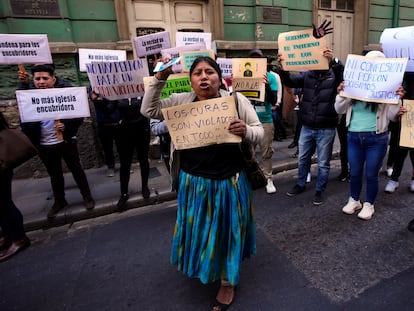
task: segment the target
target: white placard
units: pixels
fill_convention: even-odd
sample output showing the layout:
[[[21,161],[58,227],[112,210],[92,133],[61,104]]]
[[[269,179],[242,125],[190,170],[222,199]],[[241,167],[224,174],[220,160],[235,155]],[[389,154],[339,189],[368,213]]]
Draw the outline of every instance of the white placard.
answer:
[[[0,64],[24,64],[47,63],[53,63],[48,41],[47,35],[33,35],[11,34],[0,34]]]
[[[79,51],[79,69],[82,73],[86,71],[86,63],[99,62],[107,62],[126,61],[126,50],[117,50],[95,49],[89,49],[79,48],[78,53]]]
[[[372,58],[350,54],[347,58],[343,74],[345,86],[344,91],[340,93],[343,96],[370,102],[397,104],[399,100],[399,96],[395,92],[402,83],[407,62],[407,58]]]
[[[194,44],[205,43],[206,47],[206,49],[210,50],[211,48],[211,41],[212,35],[211,33],[197,32],[176,32],[176,46],[184,46]]]
[[[232,76],[232,59],[230,58],[217,58],[216,61],[220,68],[221,69],[223,78],[228,78]]]
[[[409,27],[389,28],[385,29],[382,34],[380,38],[380,42],[382,46],[383,51],[386,56],[390,58],[408,58],[408,61],[406,71],[414,72],[414,26],[407,26]]]
[[[142,96],[144,93],[144,85],[143,78],[149,76],[148,64],[145,59],[137,59],[120,62],[96,63],[86,64],[87,72],[92,89],[107,99],[112,100]]]
[[[89,105],[86,87],[69,87],[65,88],[34,89],[26,90],[19,90],[15,92],[20,114],[21,122],[30,122],[46,120],[71,119],[74,118],[89,117],[90,115]]]
[[[141,57],[149,55],[155,55],[161,52],[161,50],[167,49],[171,47],[170,34],[166,31],[160,32],[152,34],[136,37],[133,39],[136,52],[138,57]]]

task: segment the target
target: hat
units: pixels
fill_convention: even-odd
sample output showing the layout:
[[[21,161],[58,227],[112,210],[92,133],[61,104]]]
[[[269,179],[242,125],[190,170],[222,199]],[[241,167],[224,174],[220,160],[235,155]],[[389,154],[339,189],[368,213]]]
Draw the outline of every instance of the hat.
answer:
[[[257,58],[263,57],[263,54],[261,50],[257,48],[252,49],[249,53],[248,56],[248,57]]]
[[[376,58],[386,58],[386,57],[382,52],[378,51],[372,51],[368,52],[365,56],[367,57]]]

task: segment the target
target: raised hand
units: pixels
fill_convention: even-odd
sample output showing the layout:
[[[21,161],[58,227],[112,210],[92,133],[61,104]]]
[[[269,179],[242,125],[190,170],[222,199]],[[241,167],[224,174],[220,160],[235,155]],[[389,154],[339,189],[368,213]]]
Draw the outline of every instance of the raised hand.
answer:
[[[324,20],[320,26],[318,27],[317,27],[313,24],[312,23],[313,31],[313,36],[318,39],[323,37],[324,36],[333,32],[333,27],[328,27],[331,25],[331,21]]]

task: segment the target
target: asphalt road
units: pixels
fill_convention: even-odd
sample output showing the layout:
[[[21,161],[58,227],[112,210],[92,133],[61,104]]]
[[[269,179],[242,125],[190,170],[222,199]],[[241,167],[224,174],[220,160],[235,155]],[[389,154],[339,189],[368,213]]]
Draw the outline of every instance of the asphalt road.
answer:
[[[230,310],[413,310],[414,298],[414,233],[405,230],[408,221],[414,217],[413,194],[408,192],[408,173],[401,177],[401,188],[391,196],[382,191],[386,178],[382,175],[375,215],[371,221],[362,221],[355,215],[349,216],[342,213],[340,208],[346,203],[349,183],[333,180],[339,171],[335,161],[326,195],[326,203],[318,208],[312,205],[314,179],[303,194],[292,198],[284,194],[293,186],[296,170],[280,173],[274,177],[279,192],[268,196],[263,189],[255,193],[257,237],[257,254],[243,263],[240,283],[237,289],[235,301]],[[12,259],[0,264],[0,310],[209,310],[218,289],[218,284],[203,285],[197,280],[190,280],[169,264],[169,254],[176,209],[175,201],[159,205],[144,207],[47,230],[29,232],[32,246]],[[312,173],[316,176],[316,166]]]

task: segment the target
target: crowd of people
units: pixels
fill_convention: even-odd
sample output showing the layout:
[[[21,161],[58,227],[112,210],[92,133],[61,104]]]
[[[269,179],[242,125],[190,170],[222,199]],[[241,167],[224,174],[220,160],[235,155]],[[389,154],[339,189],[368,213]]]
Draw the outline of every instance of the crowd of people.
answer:
[[[112,101],[104,98],[90,87],[89,96],[94,105],[99,139],[103,148],[108,178],[115,175],[114,144],[118,154],[120,166],[120,196],[117,206],[118,211],[124,211],[129,197],[129,183],[132,159],[136,151],[140,165],[142,198],[150,198],[148,156],[151,131],[162,140],[162,157],[171,176],[172,188],[177,191],[178,205],[170,259],[183,273],[192,278],[199,278],[202,283],[221,282],[213,308],[214,311],[224,310],[232,304],[239,279],[242,260],[256,252],[255,229],[253,207],[253,191],[244,169],[240,145],[228,143],[181,150],[176,150],[168,133],[161,109],[189,103],[231,96],[231,92],[224,87],[221,69],[213,58],[203,56],[195,59],[189,71],[192,92],[176,93],[161,100],[161,92],[172,71],[171,67],[155,73],[143,97]],[[329,61],[329,69],[295,73],[282,70],[283,53],[277,56],[278,70],[274,72],[272,62],[277,59],[265,55],[257,48],[248,53],[249,58],[267,58],[267,72],[263,79],[266,86],[265,102],[253,101],[236,92],[238,117],[228,124],[228,132],[249,143],[254,150],[259,149],[263,170],[267,180],[266,193],[276,193],[272,170],[273,142],[282,103],[282,91],[285,86],[295,90],[298,106],[298,121],[297,136],[289,147],[298,147],[298,175],[296,183],[286,194],[292,197],[304,193],[313,155],[316,151],[318,172],[312,204],[319,206],[324,203],[324,192],[327,187],[334,140],[337,131],[341,142],[341,181],[350,181],[349,200],[342,208],[343,213],[352,214],[359,209],[358,217],[367,220],[373,218],[375,199],[379,190],[378,177],[383,160],[388,150],[390,121],[397,123],[397,136],[399,119],[407,111],[401,102],[413,94],[412,80],[408,79],[395,91],[401,98],[399,105],[369,103],[341,96],[340,92],[344,89],[343,76],[344,65],[333,55],[332,50],[326,49],[323,54]],[[62,158],[65,161],[75,180],[82,196],[85,207],[90,210],[95,206],[86,175],[82,167],[77,148],[77,131],[83,119],[66,119],[21,123],[21,129],[38,149],[40,158],[48,171],[55,201],[47,216],[51,219],[69,204],[65,198]],[[12,170],[0,174],[1,190],[0,224],[2,231],[0,261],[7,259],[30,245],[30,241],[24,233],[22,216],[11,197]],[[53,64],[32,66],[33,82],[24,71],[19,73],[19,89],[69,87],[68,83],[56,77]],[[390,165],[393,169],[385,189],[386,193],[395,193],[404,161],[408,153],[414,166],[414,153],[412,149],[403,148],[395,144],[393,148],[394,158]],[[369,51],[365,57],[386,57],[380,51]],[[362,204],[361,193],[364,181],[366,185],[365,198]],[[414,169],[410,189],[414,193]],[[408,225],[409,230],[414,231],[414,219]],[[8,126],[0,114],[2,127]]]

